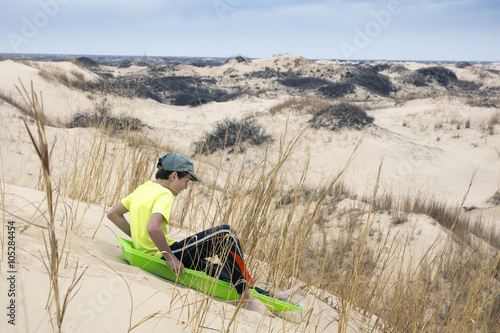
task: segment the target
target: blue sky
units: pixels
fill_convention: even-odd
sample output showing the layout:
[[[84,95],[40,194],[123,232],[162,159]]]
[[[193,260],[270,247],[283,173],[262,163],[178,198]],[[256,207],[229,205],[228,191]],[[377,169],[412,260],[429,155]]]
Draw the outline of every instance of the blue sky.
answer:
[[[233,0],[23,0],[10,1],[0,0],[0,53],[35,53],[101,55],[229,57],[239,55],[254,58],[260,58],[282,53],[299,55],[312,59],[421,60],[463,61],[500,61],[500,0],[315,0],[311,1]]]

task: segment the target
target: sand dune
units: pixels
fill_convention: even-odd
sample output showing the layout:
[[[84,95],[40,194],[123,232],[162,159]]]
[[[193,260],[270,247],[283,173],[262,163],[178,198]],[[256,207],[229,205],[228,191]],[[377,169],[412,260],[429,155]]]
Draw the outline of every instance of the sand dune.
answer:
[[[374,118],[374,124],[362,130],[342,129],[337,131],[310,128],[311,113],[285,108],[273,114],[269,109],[285,101],[322,99],[312,90],[286,87],[275,79],[252,77],[252,73],[261,71],[300,72],[302,78],[308,75],[338,83],[351,69],[347,63],[332,61],[311,62],[300,57],[281,55],[247,62],[230,61],[222,66],[198,67],[180,64],[174,71],[165,70],[164,75],[195,76],[216,80],[219,89],[240,85],[252,92],[224,102],[211,102],[194,107],[173,105],[146,98],[131,98],[96,90],[85,91],[67,83],[67,78],[83,84],[97,84],[102,80],[98,73],[110,73],[115,77],[148,76],[148,67],[134,66],[124,69],[106,66],[90,70],[70,62],[53,63],[9,60],[0,61],[0,93],[22,103],[15,86],[33,84],[35,91],[41,91],[46,115],[55,125],[46,129],[49,143],[55,142],[52,155],[54,182],[56,189],[69,180],[65,179],[66,167],[82,165],[99,130],[91,128],[69,128],[65,126],[78,113],[91,114],[102,101],[108,103],[111,115],[136,117],[149,127],[142,130],[152,142],[160,143],[165,148],[193,155],[195,143],[224,119],[251,119],[262,125],[274,139],[267,152],[263,146],[248,148],[247,157],[249,164],[267,153],[272,164],[279,154],[280,140],[286,134],[285,142],[303,133],[295,153],[285,168],[291,179],[299,180],[304,166],[308,163],[307,184],[312,188],[323,184],[345,166],[358,142],[362,140],[351,164],[341,179],[357,197],[338,201],[337,211],[353,207],[368,212],[361,197],[370,195],[376,185],[379,166],[383,163],[378,193],[390,193],[396,197],[417,196],[459,206],[474,174],[473,184],[463,206],[476,207],[467,214],[499,232],[498,207],[490,200],[500,187],[500,139],[498,123],[492,121],[498,114],[499,99],[494,97],[500,86],[500,64],[476,65],[460,68],[452,64],[437,64],[455,72],[459,81],[481,85],[480,92],[456,92],[432,82],[421,88],[403,83],[401,74],[390,69],[400,65],[410,71],[437,65],[417,63],[396,63],[381,71],[399,89],[387,97],[359,85],[344,99],[367,108],[367,114]],[[193,309],[204,296],[189,289],[172,284],[126,264],[115,241],[118,231],[105,217],[108,204],[93,204],[61,197],[56,217],[58,237],[64,240],[64,224],[69,215],[81,224],[67,233],[67,245],[61,259],[62,291],[69,285],[75,267],[88,268],[82,279],[80,288],[66,313],[64,332],[123,332],[151,314],[158,314],[138,327],[133,332],[168,332],[217,331],[226,328],[237,307],[233,304],[212,299],[204,318],[193,322],[186,303]],[[47,273],[40,259],[45,252],[41,229],[26,223],[45,224],[42,217],[46,204],[41,184],[40,164],[26,131],[24,121],[35,130],[31,117],[0,98],[2,194],[4,221],[16,221],[17,263],[17,326],[0,321],[1,332],[50,332],[51,320],[45,308],[49,290]],[[338,309],[324,302],[325,296],[315,298],[316,289],[312,288],[298,296],[310,321],[307,325],[302,321],[299,326],[281,319],[263,318],[259,313],[240,311],[231,331],[243,332],[266,331],[302,331],[337,332]],[[415,251],[408,259],[414,262],[430,247],[444,240],[448,232],[428,215],[410,214],[404,224],[391,226],[391,214],[380,212],[371,228],[379,230],[371,239],[371,246],[377,247],[376,237],[391,229]],[[208,157],[194,156],[201,177],[211,184],[221,152]],[[351,312],[349,332],[357,332],[376,319],[361,316],[362,309]],[[474,94],[492,92],[487,103],[474,103]],[[7,290],[5,259],[3,259],[0,290]],[[120,151],[120,136],[109,139],[109,149]],[[179,227],[170,231],[179,238],[190,232]],[[229,169],[231,155],[227,154],[227,161],[221,172]],[[69,156],[80,156],[81,161],[68,161]],[[220,175],[215,186],[224,187]],[[65,75],[66,84],[58,78]],[[316,241],[322,242],[320,232]]]

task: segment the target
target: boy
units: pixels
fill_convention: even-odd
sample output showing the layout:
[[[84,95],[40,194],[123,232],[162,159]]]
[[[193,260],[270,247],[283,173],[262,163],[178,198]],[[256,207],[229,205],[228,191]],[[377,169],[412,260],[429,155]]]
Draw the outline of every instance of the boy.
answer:
[[[154,181],[148,181],[141,185],[108,212],[107,217],[126,234],[132,238],[135,248],[151,255],[157,256],[161,255],[173,272],[180,274],[185,273],[185,267],[207,271],[212,276],[220,274],[220,279],[231,282],[246,303],[246,309],[262,312],[269,316],[274,316],[263,303],[254,298],[248,289],[252,284],[252,279],[245,266],[240,244],[235,232],[227,225],[223,225],[200,232],[181,241],[175,241],[169,237],[167,228],[175,196],[187,188],[190,181],[201,182],[200,178],[195,174],[193,164],[189,158],[182,154],[176,152],[167,154],[160,158],[157,165],[158,170]],[[220,267],[216,265],[208,265],[204,258],[218,256],[224,267]],[[275,297],[283,297],[300,289],[298,284],[293,289],[276,293]],[[130,211],[130,225],[123,215]],[[256,287],[257,292],[269,293]]]

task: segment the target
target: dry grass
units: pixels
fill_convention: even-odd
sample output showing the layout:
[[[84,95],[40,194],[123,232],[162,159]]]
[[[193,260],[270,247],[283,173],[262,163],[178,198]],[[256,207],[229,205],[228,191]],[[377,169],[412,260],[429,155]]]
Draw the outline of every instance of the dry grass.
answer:
[[[51,173],[51,152],[45,131],[45,116],[42,102],[34,90],[32,85],[29,93],[21,82],[21,88],[17,89],[28,107],[33,118],[34,118],[37,132],[34,135],[25,121],[25,126],[42,166],[44,188],[47,204],[47,212],[45,217],[46,223],[46,227],[42,227],[48,235],[48,243],[46,240],[46,233],[43,233],[46,252],[46,256],[40,258],[46,269],[50,281],[49,298],[47,302],[50,316],[54,315],[51,310],[55,312],[56,331],[61,332],[65,313],[71,300],[76,292],[76,288],[86,269],[82,273],[78,274],[78,263],[76,266],[72,280],[65,294],[61,293],[59,271],[62,257],[59,253],[64,252],[64,248],[66,243],[66,237],[64,240],[61,249],[58,244],[58,239],[56,235],[55,214],[55,208],[58,204],[54,200]]]
[[[494,98],[490,99],[491,105],[492,103],[495,107],[499,108],[500,106],[500,98],[496,97],[498,98]]]
[[[498,111],[494,111],[496,112],[493,112],[487,122],[486,126],[486,130],[489,135],[494,135],[496,132],[496,125],[499,125],[500,123],[500,112]]]
[[[26,104],[25,101],[19,100],[18,98],[14,97],[12,93],[7,93],[1,90],[0,91],[0,99],[8,103],[19,110],[23,115],[27,116],[32,119],[34,119],[35,115],[33,113],[31,106]],[[44,116],[46,115],[41,115],[41,116],[45,117],[44,122],[46,124],[49,126],[54,126],[54,122],[49,119]]]
[[[65,61],[68,62],[72,63],[77,66],[83,69],[85,69],[85,65],[81,62],[78,60],[74,58],[66,58]]]
[[[491,75],[489,73],[488,71],[484,65],[474,65],[469,67],[468,68],[469,72],[478,76],[480,77],[478,78],[485,78]]]
[[[61,69],[53,68],[48,69],[42,66],[34,66],[40,70],[39,75],[46,80],[50,82],[56,81],[68,87],[72,88],[76,88],[86,90],[89,84],[86,82],[85,77],[82,73],[74,70],[69,71],[69,73]]]
[[[292,99],[275,105],[268,110],[271,115],[279,114],[290,110],[299,112],[307,114],[314,114],[330,105],[330,103],[324,100],[300,99]]]

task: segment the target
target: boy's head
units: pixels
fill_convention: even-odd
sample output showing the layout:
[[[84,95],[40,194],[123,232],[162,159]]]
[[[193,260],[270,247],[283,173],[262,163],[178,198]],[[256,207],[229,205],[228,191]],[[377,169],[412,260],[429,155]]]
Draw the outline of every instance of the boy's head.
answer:
[[[201,182],[203,181],[196,175],[194,171],[194,167],[192,161],[186,156],[182,154],[177,152],[173,152],[165,155],[160,158],[157,165],[158,169],[156,176],[157,179],[168,179],[169,175],[173,172],[177,172],[180,178],[189,175],[192,181]]]

